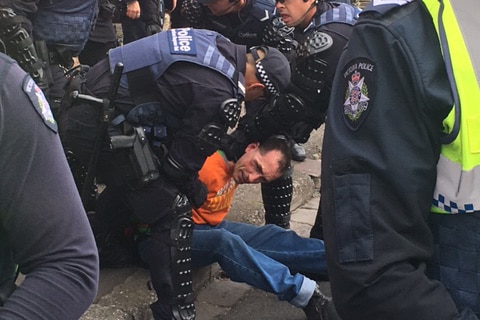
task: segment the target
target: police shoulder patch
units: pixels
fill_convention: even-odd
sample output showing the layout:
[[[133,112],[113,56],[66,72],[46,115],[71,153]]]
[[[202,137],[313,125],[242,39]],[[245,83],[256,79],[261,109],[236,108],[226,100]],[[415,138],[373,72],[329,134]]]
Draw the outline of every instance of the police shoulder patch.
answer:
[[[177,54],[190,55],[194,56],[198,53],[196,51],[195,38],[195,34],[193,28],[180,28],[176,29],[170,29],[167,34],[169,39],[170,53],[173,54]]]
[[[343,113],[344,119],[348,127],[352,130],[357,130],[365,120],[371,108],[375,94],[375,65],[371,60],[363,58],[356,58],[348,63],[343,69],[341,76],[342,85],[345,89],[343,108]]]
[[[49,104],[42,91],[37,85],[31,77],[28,74],[23,81],[23,90],[31,102],[34,108],[40,116],[46,126],[56,133],[58,131],[58,127],[50,107]]]

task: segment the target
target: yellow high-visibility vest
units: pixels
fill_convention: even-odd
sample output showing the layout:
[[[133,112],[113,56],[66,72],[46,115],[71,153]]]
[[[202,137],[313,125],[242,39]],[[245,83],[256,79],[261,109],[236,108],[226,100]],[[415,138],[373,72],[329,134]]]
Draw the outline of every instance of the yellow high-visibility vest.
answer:
[[[478,19],[472,15],[476,9],[476,0],[422,0],[432,16],[440,40],[453,94],[455,98],[455,104],[450,113],[443,123],[445,135],[437,168],[437,180],[433,198],[432,211],[440,213],[471,213],[475,211],[480,211],[480,104],[479,73],[480,47],[472,37],[480,28]]]

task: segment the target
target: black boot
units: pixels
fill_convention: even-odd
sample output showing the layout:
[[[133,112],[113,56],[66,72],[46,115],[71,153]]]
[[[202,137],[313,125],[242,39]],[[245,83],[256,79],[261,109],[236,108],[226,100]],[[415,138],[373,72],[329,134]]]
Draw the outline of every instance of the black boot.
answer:
[[[294,143],[291,148],[292,159],[295,161],[303,162],[306,158],[306,152],[302,145],[298,144],[299,143]]]
[[[150,305],[151,311],[152,309],[153,318],[156,320],[170,320],[174,319],[171,306],[168,304],[162,303],[158,301],[156,301],[156,302]]]
[[[313,294],[305,308],[303,308],[308,320],[341,320],[336,311],[333,304],[332,300],[328,297],[323,294],[320,289],[318,285],[316,285]]]
[[[195,319],[196,311],[195,313],[195,308],[193,303],[184,305],[172,305],[164,303],[158,301],[150,305],[150,309],[152,310],[153,318],[156,320],[191,320]]]

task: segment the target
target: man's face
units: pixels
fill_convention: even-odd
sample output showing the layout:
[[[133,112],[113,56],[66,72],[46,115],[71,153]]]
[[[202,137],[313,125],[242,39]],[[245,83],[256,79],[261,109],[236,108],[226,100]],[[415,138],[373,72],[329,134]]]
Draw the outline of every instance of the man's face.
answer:
[[[218,16],[226,15],[227,14],[237,12],[239,11],[240,7],[239,5],[240,1],[236,0],[228,1],[230,0],[214,0],[204,5],[210,8],[209,9],[213,15]]]
[[[315,11],[311,10],[312,6],[313,0],[306,1],[300,0],[276,0],[276,7],[277,11],[285,24],[289,27],[294,27],[299,26],[303,28],[307,26],[311,19]]]
[[[275,180],[281,176],[279,162],[282,156],[280,151],[274,150],[266,152],[262,155],[259,148],[259,143],[250,143],[247,147],[245,152],[235,164],[233,172],[233,179],[239,184],[267,182]]]

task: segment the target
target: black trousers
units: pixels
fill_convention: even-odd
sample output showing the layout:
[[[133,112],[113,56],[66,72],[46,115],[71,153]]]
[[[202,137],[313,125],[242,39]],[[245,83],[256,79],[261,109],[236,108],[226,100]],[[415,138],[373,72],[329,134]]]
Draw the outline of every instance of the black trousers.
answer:
[[[111,221],[113,227],[115,219],[115,212],[110,209],[116,207],[113,202],[122,202],[131,209],[132,218],[141,223],[150,225],[151,231],[146,250],[146,261],[149,266],[153,285],[158,297],[158,303],[169,305],[174,299],[174,290],[170,263],[171,259],[171,250],[170,227],[175,219],[175,211],[171,208],[179,192],[175,185],[161,176],[156,180],[136,190],[130,190],[123,185],[122,174],[115,165],[113,154],[106,145],[101,154],[96,171],[98,182],[104,183],[111,197],[102,197],[102,207],[110,212],[98,212],[97,214],[103,215],[103,221]],[[88,165],[98,130],[98,108],[87,103],[81,103],[66,110],[62,110],[61,117],[59,123],[62,141],[65,148],[71,150],[79,162],[88,167]],[[156,316],[155,319],[166,319],[161,316]],[[171,312],[167,306],[166,313]],[[109,226],[103,226],[103,230]],[[121,219],[125,219],[124,214]]]
[[[470,309],[464,309],[460,314],[450,294],[441,282],[429,279],[426,274],[427,262],[431,256],[433,245],[433,238],[427,222],[429,212],[422,217],[406,213],[402,215],[382,209],[386,201],[395,202],[395,197],[390,196],[392,191],[373,178],[370,184],[368,177],[358,174],[350,176],[346,174],[335,179],[335,191],[328,189],[322,189],[322,200],[321,205],[328,267],[333,299],[338,313],[343,320],[385,319],[394,320],[416,319],[431,320],[477,319]],[[393,202],[394,207],[402,205]]]

